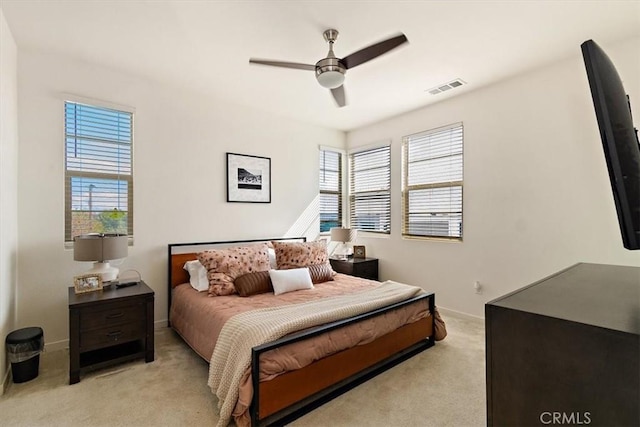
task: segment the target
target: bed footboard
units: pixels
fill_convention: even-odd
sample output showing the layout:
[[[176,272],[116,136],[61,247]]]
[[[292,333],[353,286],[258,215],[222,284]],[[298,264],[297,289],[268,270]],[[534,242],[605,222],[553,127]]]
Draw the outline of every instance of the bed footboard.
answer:
[[[424,294],[408,300],[345,320],[334,322],[285,338],[253,348],[252,353],[252,376],[254,396],[250,412],[253,426],[287,423],[414,355],[434,345],[435,341],[434,306],[434,294]],[[307,339],[322,333],[373,317],[409,304],[414,304],[428,298],[429,316],[413,323],[406,325],[367,344],[350,348],[319,360],[304,368],[286,373],[268,381],[259,382],[260,355],[265,352],[295,342]]]

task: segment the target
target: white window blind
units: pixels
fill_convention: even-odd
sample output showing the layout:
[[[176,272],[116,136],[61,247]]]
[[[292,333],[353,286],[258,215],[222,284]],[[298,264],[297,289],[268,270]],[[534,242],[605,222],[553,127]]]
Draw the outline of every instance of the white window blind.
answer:
[[[320,152],[319,171],[320,194],[319,195],[320,233],[329,232],[332,227],[342,227],[342,153],[323,149]]]
[[[463,154],[463,126],[461,122],[452,125],[404,137],[403,142],[403,206],[402,231],[404,236],[434,237],[461,240],[462,236]]]
[[[366,231],[390,234],[390,145],[379,147],[349,154],[350,174],[350,227]]]
[[[72,241],[75,236],[88,233],[115,233],[133,235],[133,225],[132,130],[133,113],[66,101],[65,106],[65,241]]]

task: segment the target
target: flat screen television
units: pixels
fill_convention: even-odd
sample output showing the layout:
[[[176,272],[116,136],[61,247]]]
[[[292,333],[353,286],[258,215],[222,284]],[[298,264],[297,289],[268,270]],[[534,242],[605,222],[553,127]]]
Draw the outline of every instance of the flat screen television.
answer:
[[[606,53],[592,40],[587,40],[581,46],[584,60],[609,175],[624,247],[630,250],[640,250],[640,144],[637,131],[633,125],[630,102],[616,69]]]

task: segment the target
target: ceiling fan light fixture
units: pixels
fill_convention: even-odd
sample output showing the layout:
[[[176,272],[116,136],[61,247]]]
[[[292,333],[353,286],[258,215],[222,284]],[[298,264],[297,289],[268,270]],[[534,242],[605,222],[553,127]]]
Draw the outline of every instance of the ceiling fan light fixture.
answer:
[[[316,77],[320,85],[329,89],[334,89],[339,87],[344,83],[346,69],[340,61],[339,59],[332,56],[322,59],[316,63]],[[332,51],[330,51],[330,55],[332,55]]]
[[[341,72],[336,70],[330,70],[317,75],[317,79],[320,85],[324,87],[324,88],[333,89],[340,87],[343,83],[345,79],[345,75]]]

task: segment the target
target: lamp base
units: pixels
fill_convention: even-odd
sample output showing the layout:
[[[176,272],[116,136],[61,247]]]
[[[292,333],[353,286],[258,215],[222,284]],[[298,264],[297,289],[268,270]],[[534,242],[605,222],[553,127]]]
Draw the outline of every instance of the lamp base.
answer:
[[[343,242],[339,242],[336,246],[334,250],[330,256],[335,259],[346,260],[353,256],[353,248],[349,245]]]
[[[86,274],[101,274],[103,283],[110,282],[117,279],[119,271],[119,269],[115,267],[110,266],[109,262],[95,262],[92,269],[86,272]]]

